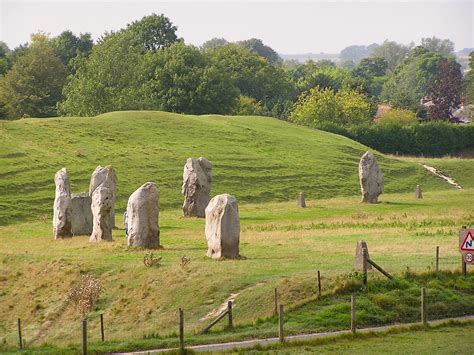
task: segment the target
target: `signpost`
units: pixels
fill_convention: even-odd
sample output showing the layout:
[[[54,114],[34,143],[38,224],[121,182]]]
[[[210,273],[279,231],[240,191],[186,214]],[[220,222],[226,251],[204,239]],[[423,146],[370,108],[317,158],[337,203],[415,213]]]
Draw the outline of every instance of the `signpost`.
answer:
[[[463,274],[467,264],[474,265],[474,229],[470,228],[470,230],[464,227],[460,230],[459,237],[459,249],[462,256],[463,270]]]

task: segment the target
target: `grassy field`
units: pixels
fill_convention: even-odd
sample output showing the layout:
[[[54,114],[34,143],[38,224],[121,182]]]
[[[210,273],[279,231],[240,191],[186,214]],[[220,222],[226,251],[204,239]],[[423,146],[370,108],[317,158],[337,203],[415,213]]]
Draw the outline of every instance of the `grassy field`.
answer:
[[[73,192],[87,191],[91,174],[97,165],[113,164],[119,179],[117,209],[123,209],[130,194],[147,181],[156,181],[160,191],[161,208],[176,208],[183,202],[180,193],[183,166],[187,158],[204,156],[214,164],[212,194],[226,193],[235,194],[240,202],[256,203],[293,200],[299,191],[305,191],[309,199],[356,195],[360,190],[357,177],[358,161],[367,148],[349,139],[333,134],[292,125],[272,118],[254,117],[189,116],[160,112],[117,112],[90,118],[26,119],[10,122],[0,122],[0,225],[43,216],[50,217],[54,195],[54,173],[62,167],[67,167]],[[445,183],[427,173],[416,163],[402,161],[377,154],[377,158],[385,176],[387,193],[412,191],[415,185],[421,183],[429,190],[449,189]]]
[[[431,317],[460,315],[474,311],[474,276],[463,278],[449,271],[459,270],[460,256],[457,250],[457,232],[462,225],[474,225],[474,185],[457,174],[474,171],[472,160],[462,160],[448,172],[467,188],[459,191],[424,171],[418,161],[397,159],[376,154],[386,178],[386,192],[378,205],[361,204],[357,176],[357,162],[366,148],[348,139],[327,133],[294,126],[273,119],[253,117],[189,116],[152,112],[126,112],[103,115],[95,118],[31,119],[0,123],[0,351],[12,350],[16,343],[16,318],[22,318],[24,337],[29,347],[77,350],[80,337],[80,317],[66,301],[67,291],[85,274],[91,274],[103,280],[105,289],[96,308],[89,316],[90,348],[99,352],[176,345],[177,308],[185,308],[186,338],[191,342],[222,341],[275,334],[276,319],[273,315],[273,288],[278,287],[281,301],[288,309],[288,332],[344,329],[348,327],[348,295],[355,290],[361,293],[361,319],[363,326],[415,320],[420,286],[426,286],[432,302]],[[162,249],[156,252],[162,259],[162,267],[148,268],[143,265],[144,250],[127,248],[123,230],[114,230],[114,242],[92,245],[86,236],[60,241],[52,240],[51,212],[54,195],[53,174],[63,166],[67,166],[75,193],[87,190],[90,174],[97,164],[116,166],[119,182],[118,212],[124,208],[127,196],[146,180],[156,181],[160,188],[160,220]],[[216,261],[207,259],[203,220],[182,218],[180,189],[182,168],[187,156],[207,156],[214,164],[213,194],[228,192],[238,197],[241,221],[241,259]],[[387,282],[374,272],[370,273],[371,289],[361,288],[359,276],[353,272],[355,245],[360,238],[366,240],[372,258],[397,277],[397,282]],[[207,336],[197,336],[232,293],[236,297],[234,319],[237,329],[233,332],[223,332],[221,324]],[[322,271],[324,298],[315,300],[315,277],[317,269]],[[98,313],[105,314],[107,343],[99,344]],[[435,246],[440,246],[442,274],[433,274]],[[308,196],[307,209],[296,208],[296,194],[304,190]],[[413,189],[416,184],[423,184],[424,200],[415,200]],[[179,263],[183,255],[192,261],[184,267]],[[444,160],[430,161],[432,165],[443,164]]]

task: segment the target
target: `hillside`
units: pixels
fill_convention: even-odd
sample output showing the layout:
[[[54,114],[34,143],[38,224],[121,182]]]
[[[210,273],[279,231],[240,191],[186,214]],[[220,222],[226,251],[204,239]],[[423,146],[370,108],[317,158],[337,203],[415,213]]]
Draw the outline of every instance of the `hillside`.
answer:
[[[309,200],[360,194],[357,173],[358,160],[367,148],[347,138],[324,132],[296,126],[272,118],[256,117],[195,116],[157,112],[114,112],[90,118],[25,119],[0,123],[0,225],[27,219],[50,218],[54,196],[54,173],[62,167],[67,167],[73,192],[87,191],[91,173],[97,165],[113,164],[119,179],[117,209],[123,209],[130,194],[146,181],[156,181],[160,190],[160,204],[162,209],[180,207],[182,200],[180,189],[183,165],[188,157],[204,156],[213,162],[213,194],[226,192],[236,195],[239,201],[255,203],[293,200],[299,191],[305,191]],[[446,184],[428,174],[417,163],[401,161],[378,154],[377,158],[385,175],[387,193],[412,191],[417,183],[423,184],[425,190],[450,189]]]

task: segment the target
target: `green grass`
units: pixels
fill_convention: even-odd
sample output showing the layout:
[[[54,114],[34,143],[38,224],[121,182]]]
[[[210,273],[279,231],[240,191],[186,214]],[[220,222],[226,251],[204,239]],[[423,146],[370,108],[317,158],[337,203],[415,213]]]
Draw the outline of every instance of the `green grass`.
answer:
[[[159,184],[161,208],[176,208],[183,202],[180,193],[183,166],[188,157],[204,156],[213,162],[213,194],[225,192],[236,195],[239,201],[254,203],[294,200],[299,191],[304,191],[309,199],[357,195],[360,190],[357,177],[358,161],[367,148],[347,138],[329,133],[296,126],[272,118],[254,117],[190,116],[159,112],[116,112],[90,118],[24,119],[11,122],[0,121],[0,225],[51,214],[52,203],[54,196],[54,173],[62,167],[67,167],[73,192],[87,191],[91,173],[97,165],[113,164],[119,179],[117,209],[123,209],[130,194],[145,182],[150,180]],[[377,158],[385,177],[386,193],[413,191],[415,185],[422,182],[426,190],[450,189],[447,184],[425,172],[418,164],[403,161],[377,154]]]

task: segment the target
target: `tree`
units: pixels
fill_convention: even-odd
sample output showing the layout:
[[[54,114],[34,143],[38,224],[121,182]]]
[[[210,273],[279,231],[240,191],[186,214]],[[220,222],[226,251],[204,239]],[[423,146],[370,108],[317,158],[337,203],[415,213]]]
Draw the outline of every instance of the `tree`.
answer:
[[[452,117],[452,111],[457,108],[458,108],[461,102],[462,84],[462,75],[459,64],[453,60],[449,60],[444,58],[438,63],[437,72],[431,79],[428,85],[428,94],[434,105],[429,108],[429,116],[433,119],[447,119]]]
[[[230,43],[229,42],[223,38],[213,38],[203,43],[201,47],[202,50],[205,51],[221,47],[226,45]]]
[[[6,43],[1,41],[0,42],[0,75],[2,75],[6,73],[9,68],[9,65],[7,57],[7,53],[10,51]]]
[[[465,75],[464,90],[464,96],[467,102],[467,103],[474,104],[474,51],[472,51],[469,55],[469,66],[468,64],[469,70]]]
[[[93,43],[90,33],[80,34],[79,37],[75,36],[70,30],[67,30],[62,32],[59,36],[52,38],[50,42],[52,48],[58,58],[60,58],[64,65],[74,72],[74,63],[72,60],[78,56],[87,57],[92,49]]]
[[[390,125],[405,126],[412,125],[418,123],[417,115],[412,111],[400,109],[391,109],[384,113],[377,119],[376,123],[379,125]]]
[[[353,72],[355,75],[363,77],[369,79],[376,77],[385,75],[388,67],[388,64],[384,58],[380,57],[369,57],[361,60]]]
[[[141,20],[132,22],[131,24],[127,26],[127,31],[132,33],[138,45],[148,51],[156,51],[170,45],[178,40],[176,33],[177,29],[168,18],[162,14],[160,15],[153,14],[148,16],[144,16]]]
[[[161,109],[168,111],[193,114],[207,114],[211,113],[222,114],[230,113],[237,102],[239,92],[233,81],[227,73],[222,71],[212,63],[211,58],[204,54],[197,48],[178,42],[164,50],[147,56],[146,68],[151,68],[151,78],[146,82],[147,94],[154,102],[159,102]]]
[[[290,115],[289,120],[298,124],[314,127],[318,127],[325,124],[332,124],[340,126],[358,125],[364,123],[370,122],[373,112],[373,108],[367,98],[363,95],[353,90],[343,90],[336,92],[330,88],[322,89],[317,87],[312,89],[308,92],[303,94],[299,97],[294,109]]]
[[[277,52],[270,47],[264,44],[260,39],[253,38],[236,43],[263,57],[268,60],[270,64],[282,64],[282,59]]]
[[[387,67],[388,71],[394,71],[397,66],[405,59],[410,52],[412,45],[407,46],[391,41],[385,40],[383,43],[372,51],[372,57],[379,57],[384,59],[387,63]]]
[[[421,42],[421,46],[425,48],[429,51],[436,53],[438,53],[446,57],[447,57],[453,54],[454,48],[454,43],[448,39],[444,39],[444,40],[437,38],[433,36],[434,37],[428,38],[422,38]]]
[[[352,45],[345,48],[340,52],[339,58],[340,58],[342,62],[349,61],[357,62],[366,57],[369,56],[378,45],[377,44],[373,44],[366,47],[365,45]]]
[[[27,52],[16,60],[12,67],[0,81],[0,95],[5,103],[7,103],[8,117],[15,118],[28,116],[31,117],[41,117],[56,116],[57,112],[56,107],[57,102],[61,100],[61,92],[67,75],[65,67],[46,42],[38,39],[32,43]]]

